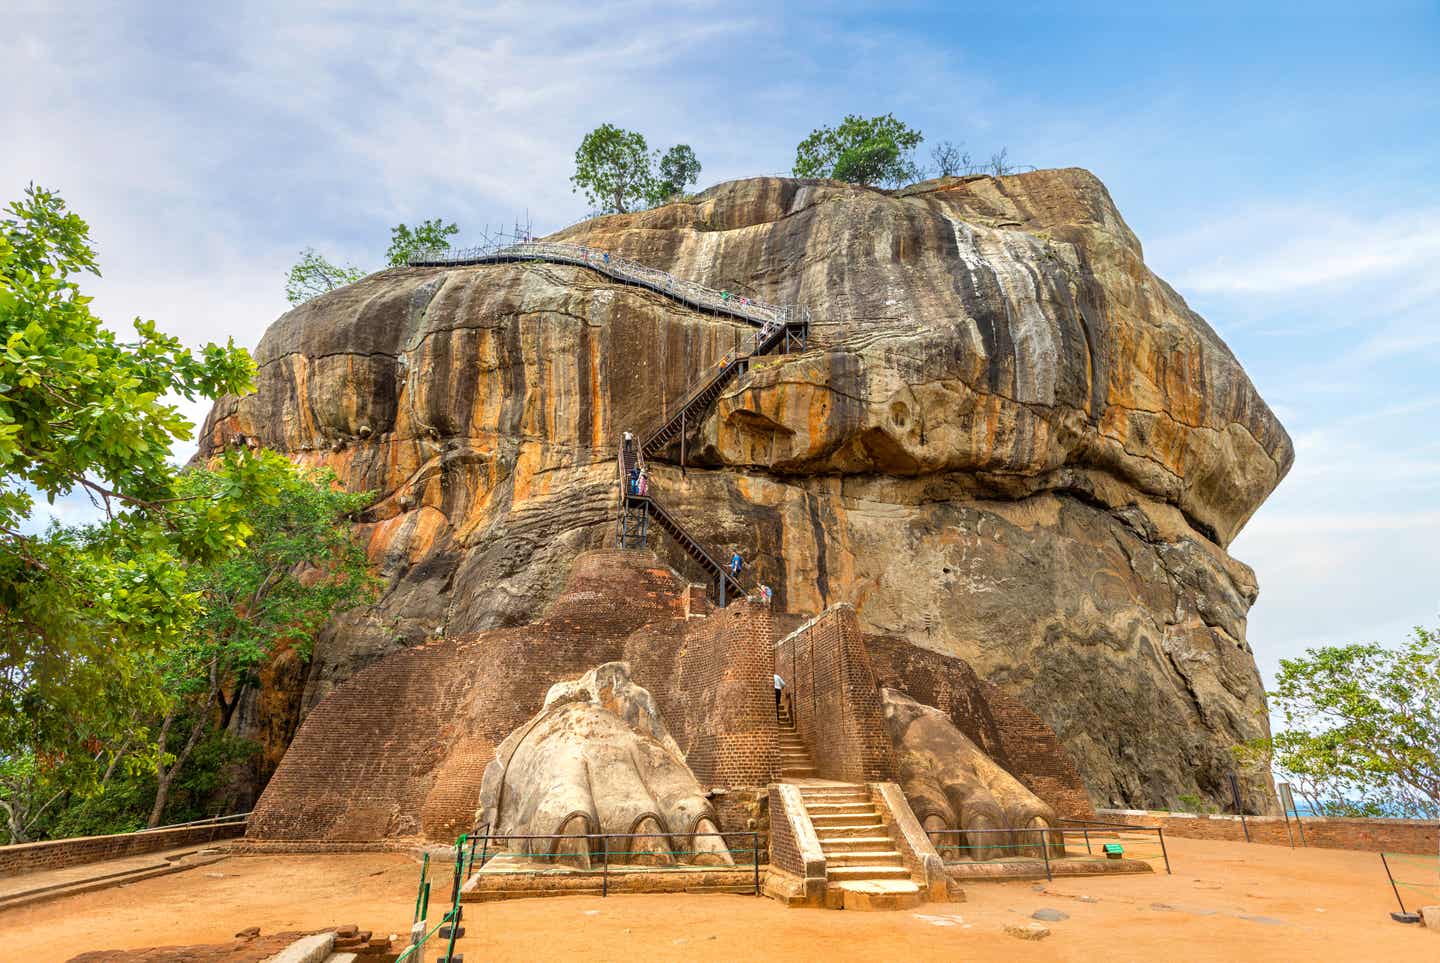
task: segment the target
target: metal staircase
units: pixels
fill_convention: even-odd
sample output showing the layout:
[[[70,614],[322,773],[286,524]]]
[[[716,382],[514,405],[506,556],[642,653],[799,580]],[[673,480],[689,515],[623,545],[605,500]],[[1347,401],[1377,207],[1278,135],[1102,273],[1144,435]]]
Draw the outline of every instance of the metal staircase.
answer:
[[[703,418],[728,386],[747,371],[752,358],[779,350],[781,354],[806,347],[807,327],[804,323],[786,324],[776,322],[766,324],[740,348],[728,354],[700,376],[695,385],[677,402],[673,414],[663,416],[658,423],[641,435],[641,449],[644,455],[654,458]]]
[[[693,308],[735,318],[759,329],[740,346],[704,372],[674,406],[666,406],[657,423],[641,434],[638,441],[627,432],[619,453],[617,541],[622,548],[645,547],[651,520],[677,542],[681,549],[701,566],[715,586],[719,605],[747,593],[746,586],[721,562],[715,559],[647,489],[633,490],[631,478],[644,471],[644,458],[661,455],[672,442],[679,440],[708,413],[725,389],[748,370],[750,358],[775,352],[785,353],[806,348],[811,312],[802,306],[773,304],[698,284],[605,251],[571,243],[537,241],[525,239],[498,242],[460,251],[425,252],[407,262],[413,267],[454,267],[483,264],[540,261],[582,266],[623,282],[647,288]]]

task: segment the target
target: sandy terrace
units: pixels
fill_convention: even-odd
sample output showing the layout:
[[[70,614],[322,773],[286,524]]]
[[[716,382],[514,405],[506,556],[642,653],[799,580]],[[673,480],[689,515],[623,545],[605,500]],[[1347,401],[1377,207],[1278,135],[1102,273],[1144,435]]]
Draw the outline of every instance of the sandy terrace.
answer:
[[[473,960],[585,959],[618,961],[775,959],[815,961],[900,959],[1161,961],[1310,960],[1440,960],[1440,934],[1390,921],[1394,900],[1375,854],[1177,839],[1170,842],[1176,875],[1067,880],[1043,886],[1022,882],[970,884],[966,901],[889,914],[786,909],[771,900],[738,895],[577,897],[466,905],[468,936],[457,947]],[[406,932],[419,866],[405,855],[363,855],[233,857],[209,866],[0,913],[6,959],[63,960],[84,950],[223,942],[245,927],[259,925],[264,932],[319,928],[350,922],[380,932]],[[1070,914],[1041,942],[1024,942],[1002,931],[1042,907]]]

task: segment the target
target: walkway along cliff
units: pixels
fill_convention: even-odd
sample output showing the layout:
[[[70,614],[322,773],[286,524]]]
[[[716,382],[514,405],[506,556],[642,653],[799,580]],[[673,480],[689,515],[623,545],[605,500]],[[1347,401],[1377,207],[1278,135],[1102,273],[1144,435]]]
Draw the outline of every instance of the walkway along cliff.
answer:
[[[391,269],[297,307],[274,324],[257,350],[259,391],[219,403],[205,426],[202,456],[242,433],[306,463],[332,465],[349,486],[380,493],[363,529],[388,591],[376,605],[336,621],[316,644],[312,663],[277,666],[237,716],[277,757],[303,717],[340,683],[389,653],[418,652],[550,620],[580,554],[614,544],[626,494],[616,495],[617,444],[626,429],[645,441],[651,500],[712,563],[738,551],[750,566],[746,585],[774,586],[777,627],[847,602],[862,633],[963,662],[1058,735],[1094,804],[1159,806],[1191,792],[1223,799],[1229,745],[1265,731],[1263,692],[1245,636],[1245,616],[1258,591],[1253,574],[1224,549],[1291,465],[1291,442],[1217,334],[1144,265],[1141,248],[1098,181],[1082,170],[1060,170],[998,178],[953,178],[889,192],[833,183],[764,178],[722,184],[691,200],[586,222],[545,240],[687,280],[683,291],[620,277],[572,259],[526,257]],[[663,568],[717,589],[715,576],[682,539],[649,537]],[[551,646],[534,637],[507,657],[547,665]],[[757,350],[767,322],[780,324],[781,349]],[[569,679],[601,664],[599,653],[565,663]],[[479,643],[468,651],[493,673],[509,671]],[[504,712],[536,712],[544,692]]]

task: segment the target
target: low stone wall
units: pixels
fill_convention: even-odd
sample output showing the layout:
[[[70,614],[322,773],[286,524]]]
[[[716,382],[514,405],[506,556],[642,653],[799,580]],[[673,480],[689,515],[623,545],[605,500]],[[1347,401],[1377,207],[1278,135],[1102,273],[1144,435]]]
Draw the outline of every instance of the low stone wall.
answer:
[[[1440,821],[1399,819],[1316,817],[1302,817],[1305,844],[1311,847],[1424,854],[1435,854],[1440,836]],[[1160,826],[1168,834],[1180,837],[1244,842],[1245,830],[1238,815],[1196,815],[1157,811],[1098,809],[1098,819],[1136,825]],[[1247,816],[1245,820],[1252,842],[1289,846],[1291,841],[1284,818],[1277,816]],[[1289,827],[1296,847],[1302,846],[1301,832],[1292,816]]]
[[[0,877],[15,876],[34,871],[57,869],[111,859],[203,844],[243,836],[246,824],[238,822],[229,824],[182,827],[124,834],[74,838],[0,846]]]

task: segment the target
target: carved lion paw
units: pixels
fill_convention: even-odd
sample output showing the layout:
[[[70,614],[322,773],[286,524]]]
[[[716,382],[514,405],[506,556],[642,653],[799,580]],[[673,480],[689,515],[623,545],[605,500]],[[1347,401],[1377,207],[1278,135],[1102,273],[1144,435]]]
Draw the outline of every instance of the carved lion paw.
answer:
[[[505,738],[484,774],[478,823],[490,826],[493,840],[509,852],[587,869],[601,862],[658,865],[678,863],[733,865],[713,810],[661,719],[649,691],[631,682],[628,664],[616,661],[599,666],[577,680],[552,686],[540,713]],[[621,838],[586,839],[597,834],[621,834]]]
[[[951,848],[976,861],[1018,854],[1040,856],[1042,845],[1048,844],[1055,855],[1064,850],[1058,834],[1039,832],[1056,826],[1054,811],[1001,767],[953,725],[948,715],[932,707],[923,705],[896,689],[881,689],[886,718],[899,763],[901,787],[925,830],[944,831],[931,837],[938,849]]]

